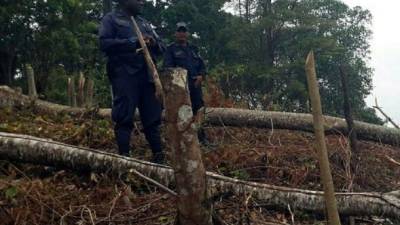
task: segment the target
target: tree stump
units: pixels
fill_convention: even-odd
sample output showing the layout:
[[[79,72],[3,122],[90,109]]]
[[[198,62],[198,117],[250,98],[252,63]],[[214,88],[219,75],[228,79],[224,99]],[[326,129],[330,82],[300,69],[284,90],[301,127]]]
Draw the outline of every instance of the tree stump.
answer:
[[[86,107],[91,108],[93,105],[94,87],[94,81],[92,79],[88,79],[87,81],[86,90]]]
[[[31,65],[29,64],[26,65],[26,70],[28,85],[28,90],[29,96],[33,98],[37,98],[38,97],[37,92],[35,80],[34,71]]]
[[[83,73],[81,72],[79,77],[78,86],[78,107],[84,107],[85,103],[85,84],[86,80]]]
[[[74,77],[69,77],[68,80],[68,102],[69,106],[73,107],[77,107],[76,88],[75,90],[75,81]]]
[[[176,69],[168,69],[162,77],[164,82],[167,131],[167,137],[170,150],[171,150],[172,166],[175,172],[176,189],[178,194],[177,201],[178,213],[177,222],[181,225],[212,225],[211,207],[207,200],[206,173],[202,160],[202,156],[197,135],[197,126],[192,111],[187,82],[187,71],[183,69],[178,68]]]

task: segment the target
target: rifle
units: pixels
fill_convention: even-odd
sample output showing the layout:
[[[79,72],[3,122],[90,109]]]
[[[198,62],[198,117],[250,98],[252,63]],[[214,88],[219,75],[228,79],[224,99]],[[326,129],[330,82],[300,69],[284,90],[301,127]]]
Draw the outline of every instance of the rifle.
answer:
[[[164,96],[163,89],[159,76],[159,74],[151,56],[150,52],[144,40],[143,36],[137,23],[134,17],[132,15],[131,18],[131,22],[132,20],[134,30],[137,36],[145,58],[147,66],[151,74],[155,84],[155,94],[158,100],[160,100],[163,104],[164,100]]]

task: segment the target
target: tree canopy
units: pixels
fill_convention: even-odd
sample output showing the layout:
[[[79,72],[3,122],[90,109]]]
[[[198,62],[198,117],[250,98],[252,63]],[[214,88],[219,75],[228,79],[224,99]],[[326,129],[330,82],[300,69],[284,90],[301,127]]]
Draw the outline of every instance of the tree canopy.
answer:
[[[358,7],[352,8],[338,0],[159,0],[146,2],[144,17],[151,21],[166,42],[173,42],[173,32],[178,21],[186,21],[193,36],[192,41],[200,47],[201,53],[207,62],[211,77],[219,83],[225,95],[238,103],[251,109],[257,109],[302,112],[310,112],[304,68],[305,56],[311,49],[315,51],[324,110],[327,114],[338,116],[343,114],[339,68],[342,64],[347,68],[349,77],[351,101],[356,119],[378,123],[382,123],[371,108],[367,107],[364,99],[372,90],[372,78],[373,71],[368,62],[370,53],[369,40],[372,34],[370,25],[372,17],[369,11]],[[0,8],[0,52],[0,84],[17,85],[25,85],[25,64],[31,64],[35,71],[39,94],[48,100],[63,103],[67,102],[66,85],[68,76],[76,76],[81,72],[95,80],[97,102],[102,106],[110,106],[110,96],[105,67],[105,60],[98,48],[97,35],[97,26],[104,13],[110,10],[111,0],[96,1],[92,0],[4,0]]]

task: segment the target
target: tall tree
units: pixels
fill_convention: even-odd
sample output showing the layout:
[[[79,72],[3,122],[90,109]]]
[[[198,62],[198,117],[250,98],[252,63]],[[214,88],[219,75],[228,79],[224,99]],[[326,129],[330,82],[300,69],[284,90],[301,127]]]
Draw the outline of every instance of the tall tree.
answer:
[[[107,14],[107,13],[112,11],[112,0],[103,0],[103,15]]]
[[[249,108],[274,109],[301,112],[309,112],[309,103],[306,90],[306,82],[302,65],[306,54],[309,49],[314,49],[320,61],[318,72],[321,76],[322,100],[324,106],[331,115],[343,115],[341,88],[338,68],[341,60],[346,60],[351,68],[349,72],[349,80],[352,99],[356,118],[373,122],[380,122],[377,118],[366,106],[364,99],[372,89],[371,70],[368,65],[371,14],[359,7],[351,8],[339,0],[257,0],[257,9],[253,13],[251,21],[244,23],[235,16],[230,17],[224,32],[228,29],[242,32],[230,33],[226,46],[232,54],[219,63],[215,70],[224,90],[232,98],[238,101],[245,101]]]

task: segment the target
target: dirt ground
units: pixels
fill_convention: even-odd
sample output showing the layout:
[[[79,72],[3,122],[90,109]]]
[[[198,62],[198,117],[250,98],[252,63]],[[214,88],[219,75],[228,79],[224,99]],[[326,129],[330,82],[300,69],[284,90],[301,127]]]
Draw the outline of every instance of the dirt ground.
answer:
[[[174,199],[156,188],[136,178],[130,178],[133,185],[127,187],[125,178],[113,178],[105,174],[79,173],[40,166],[21,164],[13,162],[0,161],[0,224],[173,224],[175,215]],[[202,147],[207,170],[242,179],[283,186],[315,190],[321,190],[318,164],[313,146],[313,135],[309,133],[279,130],[221,127],[209,127],[204,128],[213,147]],[[339,135],[329,135],[327,141],[336,190],[345,192],[350,191],[384,192],[398,190],[400,186],[400,166],[392,161],[400,161],[400,148],[368,142],[360,142],[358,152],[350,154],[346,137]],[[83,117],[72,117],[68,115],[38,115],[30,109],[10,109],[0,109],[0,132],[8,132],[31,135],[44,138],[48,138],[70,144],[89,147],[111,152],[116,152],[111,121],[96,118],[95,113],[89,113]],[[262,202],[243,196],[224,196],[215,203],[215,215],[227,224],[324,224],[324,216],[311,214],[291,209],[273,209],[263,206]],[[138,123],[133,136],[133,158],[150,159],[150,153]],[[392,221],[370,218],[356,218],[356,224],[396,224]]]

